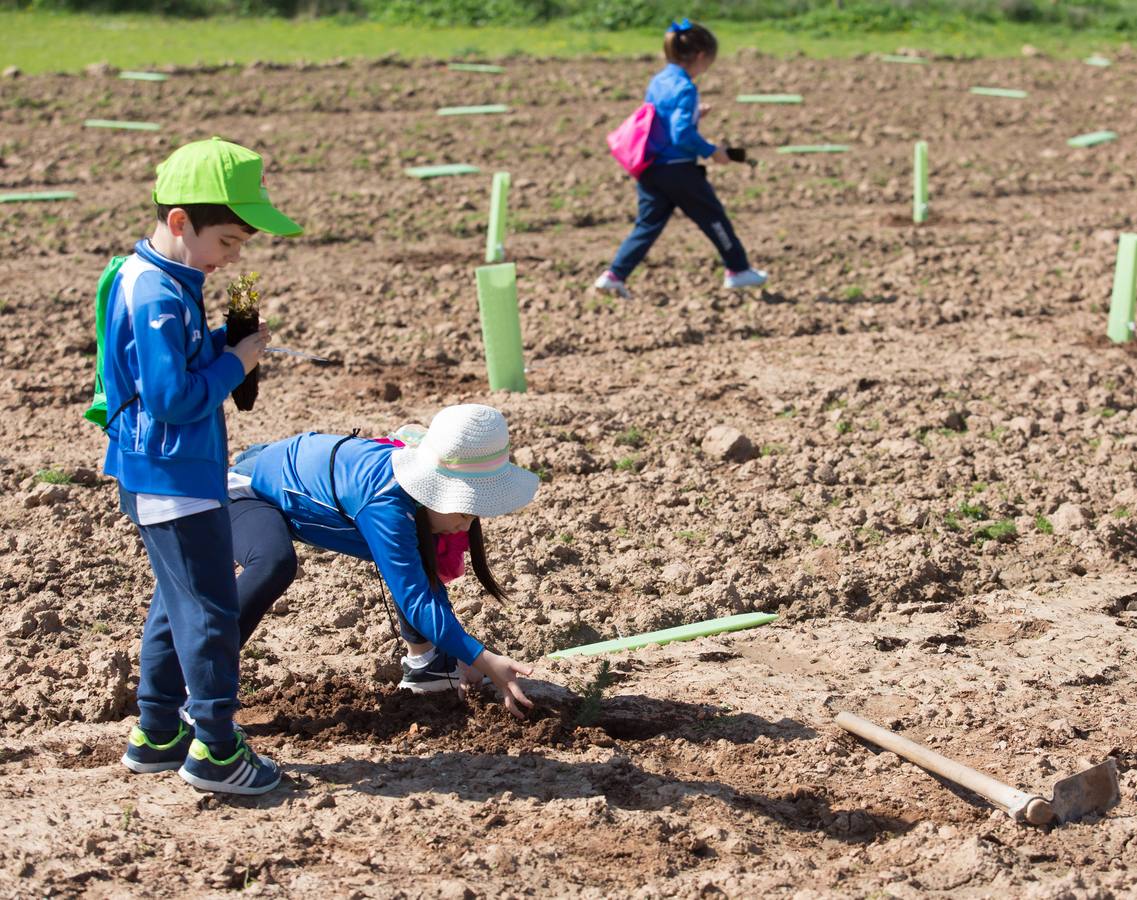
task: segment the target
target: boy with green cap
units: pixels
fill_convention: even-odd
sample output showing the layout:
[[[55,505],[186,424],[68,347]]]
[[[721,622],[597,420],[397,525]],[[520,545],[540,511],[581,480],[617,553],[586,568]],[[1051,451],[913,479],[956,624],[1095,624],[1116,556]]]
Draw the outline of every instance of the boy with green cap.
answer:
[[[140,240],[114,277],[106,308],[102,380],[106,390],[108,447],[103,470],[118,480],[121,508],[139,528],[157,582],[141,640],[138,725],[131,732],[122,762],[135,773],[174,770],[197,789],[240,794],[261,794],[277,786],[281,774],[275,763],[252,752],[232,718],[237,706],[239,637],[238,608],[226,482],[228,455],[223,402],[256,365],[268,342],[268,327],[227,348],[225,328],[209,331],[202,291],[206,275],[239,260],[242,247],[258,230],[278,235],[299,235],[303,229],[272,206],[265,189],[261,156],[243,147],[216,138],[184,145],[158,166],[154,193],[158,222],[150,239]]]

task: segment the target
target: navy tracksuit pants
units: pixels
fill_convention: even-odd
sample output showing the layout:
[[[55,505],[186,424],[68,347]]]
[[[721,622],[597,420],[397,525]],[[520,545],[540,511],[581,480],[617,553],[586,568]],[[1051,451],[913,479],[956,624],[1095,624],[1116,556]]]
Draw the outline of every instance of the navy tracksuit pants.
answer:
[[[237,586],[232,564],[233,554],[228,510],[223,507],[157,524],[138,526],[157,582],[144,627],[140,657],[140,678],[137,692],[141,727],[146,731],[174,732],[179,726],[178,709],[189,699],[187,710],[195,720],[195,736],[208,744],[225,744],[233,740],[233,715],[237,708],[239,639]],[[119,488],[123,510],[137,523],[133,494]]]
[[[642,173],[637,185],[638,215],[633,230],[620,246],[610,270],[617,278],[626,279],[644,258],[665,227],[675,209],[679,208],[704,232],[718,250],[727,269],[736,272],[750,268],[747,256],[722,205],[707,178],[705,168],[693,162],[652,165]]]

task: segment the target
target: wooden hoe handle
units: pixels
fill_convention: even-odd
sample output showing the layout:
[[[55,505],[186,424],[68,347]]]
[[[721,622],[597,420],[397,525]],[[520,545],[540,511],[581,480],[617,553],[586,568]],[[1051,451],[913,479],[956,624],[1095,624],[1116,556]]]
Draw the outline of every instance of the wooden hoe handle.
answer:
[[[1047,824],[1055,818],[1050,803],[1040,796],[1024,792],[996,780],[985,774],[933,751],[924,746],[848,712],[841,712],[836,717],[836,723],[847,731],[896,754],[979,795],[1003,808],[1015,820],[1037,825]]]

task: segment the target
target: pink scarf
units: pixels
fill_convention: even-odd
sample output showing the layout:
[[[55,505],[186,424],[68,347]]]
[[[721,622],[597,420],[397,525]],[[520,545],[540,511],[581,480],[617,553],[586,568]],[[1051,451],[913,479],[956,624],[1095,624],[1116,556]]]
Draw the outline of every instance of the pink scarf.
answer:
[[[465,571],[465,555],[469,548],[468,532],[458,532],[453,534],[434,534],[437,569],[438,575],[443,584],[447,584],[463,576]],[[404,442],[394,438],[385,437],[374,439],[377,443],[401,448],[405,446]]]

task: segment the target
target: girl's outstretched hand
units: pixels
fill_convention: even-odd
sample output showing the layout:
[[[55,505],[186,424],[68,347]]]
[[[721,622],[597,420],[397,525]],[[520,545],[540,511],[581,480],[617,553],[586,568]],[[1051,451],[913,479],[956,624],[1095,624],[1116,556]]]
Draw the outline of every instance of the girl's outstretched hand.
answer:
[[[474,660],[473,668],[490,679],[502,694],[506,709],[519,720],[525,718],[524,708],[532,708],[534,704],[525,695],[517,681],[518,676],[528,676],[532,674],[532,667],[517,662],[509,658],[486,649]]]

